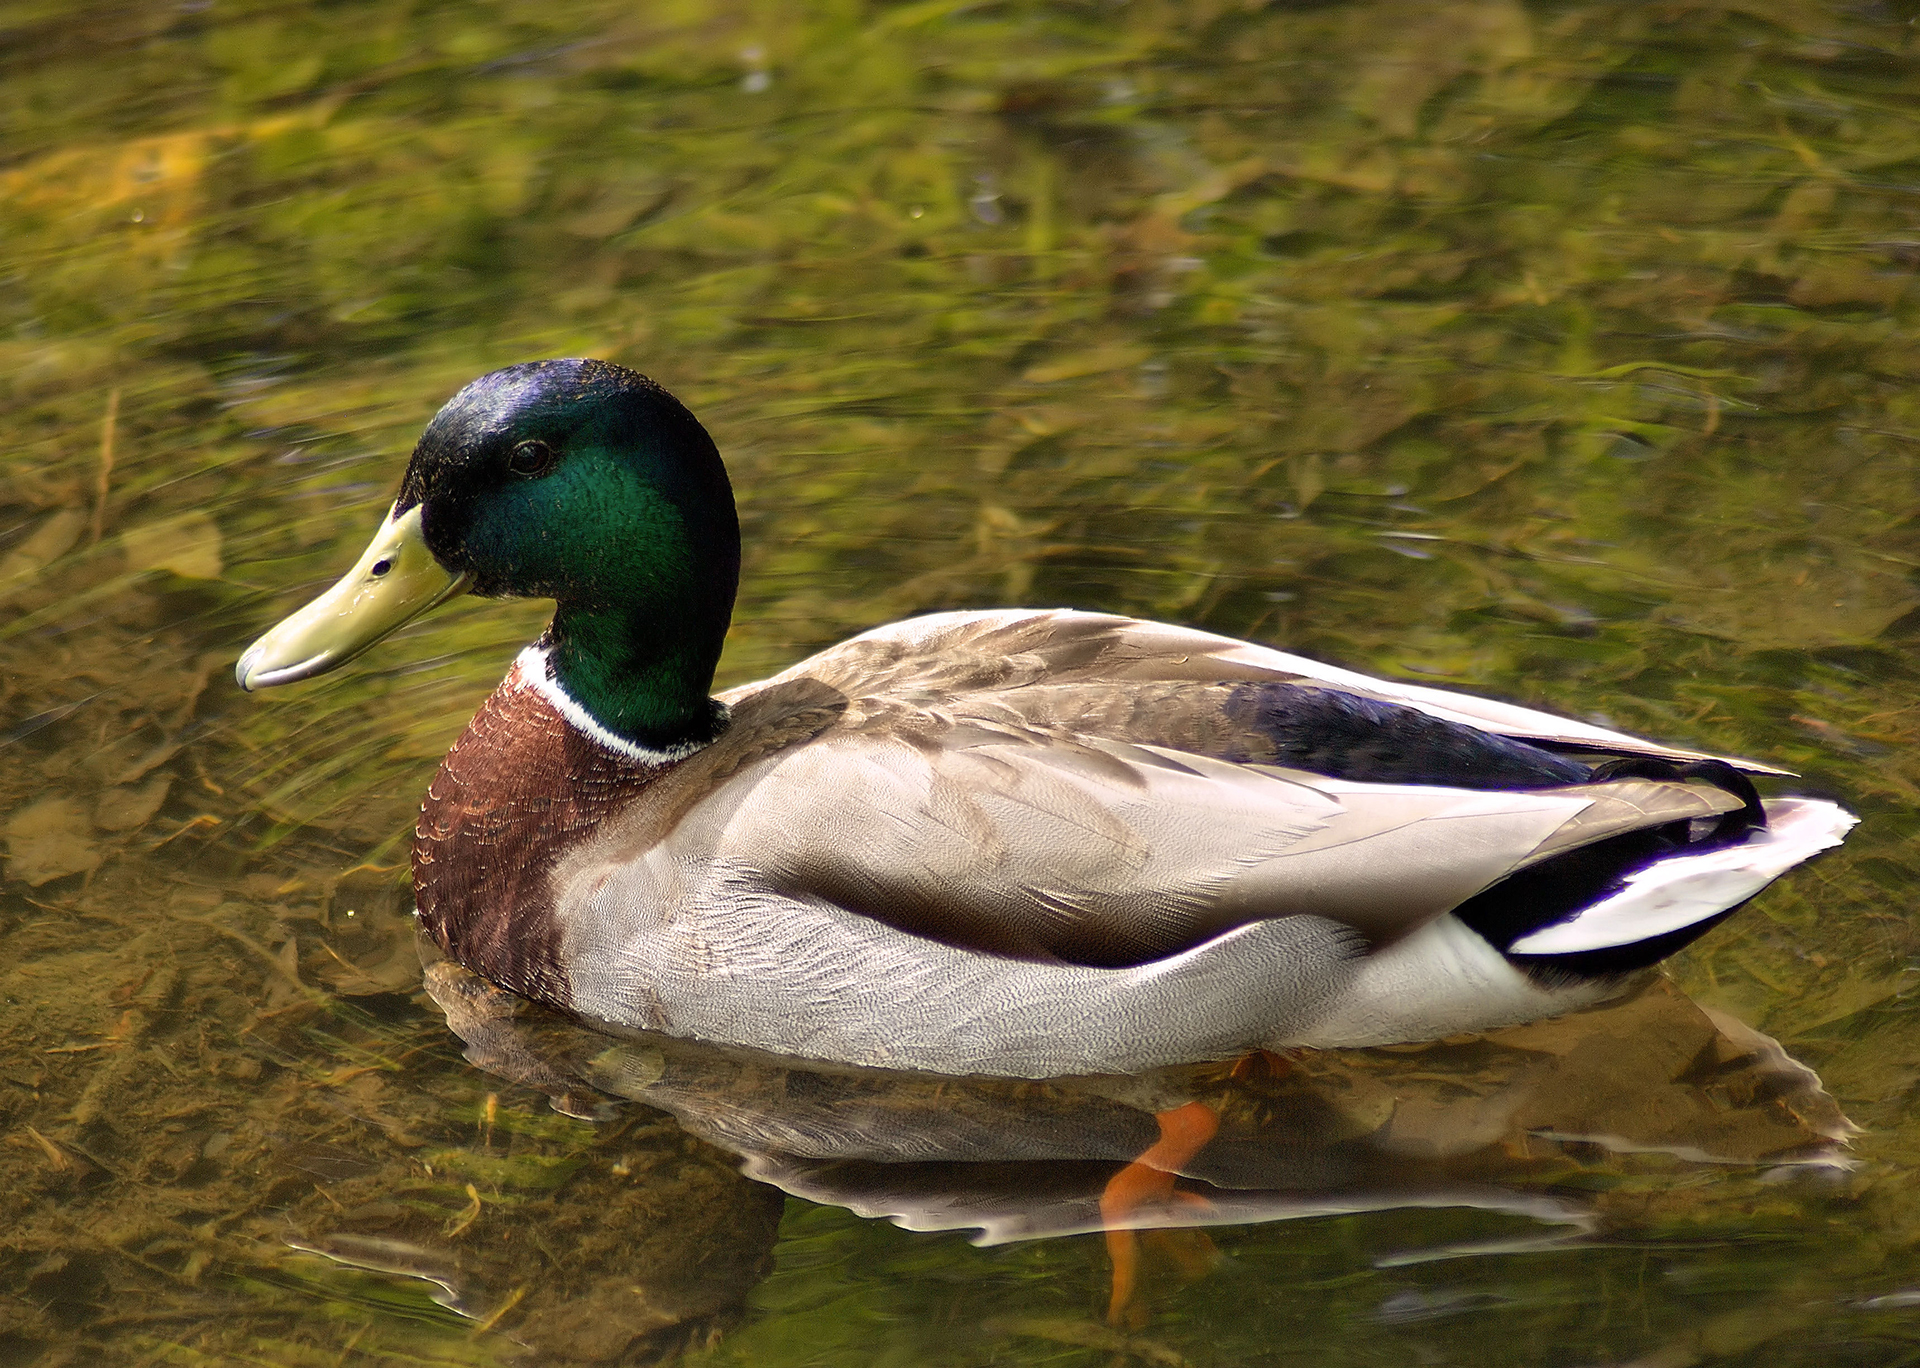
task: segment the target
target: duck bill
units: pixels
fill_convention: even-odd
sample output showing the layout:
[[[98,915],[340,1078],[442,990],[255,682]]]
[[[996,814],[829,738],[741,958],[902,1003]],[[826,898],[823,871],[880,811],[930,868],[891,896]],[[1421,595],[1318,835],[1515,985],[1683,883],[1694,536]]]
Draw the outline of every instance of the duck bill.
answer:
[[[329,590],[267,632],[249,647],[237,663],[236,676],[241,688],[251,690],[311,678],[348,662],[419,614],[468,589],[468,576],[450,572],[440,565],[426,545],[421,525],[421,508],[417,504],[402,514],[391,512],[355,566]]]

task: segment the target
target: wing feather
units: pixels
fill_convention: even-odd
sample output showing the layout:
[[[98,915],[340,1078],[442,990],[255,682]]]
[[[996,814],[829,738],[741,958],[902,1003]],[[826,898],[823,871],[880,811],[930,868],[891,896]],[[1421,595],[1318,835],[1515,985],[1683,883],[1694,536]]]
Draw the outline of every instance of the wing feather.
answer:
[[[1489,792],[1346,782],[1131,745],[1002,727],[995,737],[956,723],[957,746],[941,746],[938,727],[920,727],[912,744],[854,726],[780,755],[743,774],[710,857],[733,867],[755,867],[769,886],[797,897],[816,898],[953,945],[1099,965],[1136,964],[1185,949],[1245,922],[1295,914],[1335,918],[1380,944],[1402,936],[1544,853],[1638,826],[1719,812],[1725,805],[1709,789],[1639,780],[1566,792]]]
[[[1018,689],[1084,687],[1087,707],[1097,713],[1128,693],[1124,685],[1152,682],[1198,684],[1278,681],[1314,684],[1417,710],[1501,736],[1615,753],[1684,761],[1714,758],[1753,774],[1783,775],[1790,772],[1763,763],[1661,744],[1622,732],[1493,699],[1367,675],[1272,648],[1192,629],[1117,616],[1064,610],[1008,610],[932,614],[876,628],[808,660],[791,671],[859,691],[991,692],[1009,700]]]
[[[654,801],[626,822],[614,821],[556,877],[633,867],[635,879],[655,881],[662,907],[697,896],[700,869],[753,870],[769,895],[830,904],[951,946],[1100,966],[1137,965],[1186,950],[1246,922],[1301,915],[1335,919],[1378,946],[1396,941],[1526,864],[1611,834],[1722,811],[1734,800],[1710,787],[1640,779],[1512,791],[1332,779],[1267,763],[1238,763],[1222,692],[1250,680],[1298,679],[1466,717],[1483,702],[1377,680],[1203,633],[1095,614],[1010,610],[920,618],[878,629],[727,697],[742,725],[668,775]],[[1613,749],[1681,757],[1691,755],[1504,705],[1484,705],[1514,734],[1606,739]]]

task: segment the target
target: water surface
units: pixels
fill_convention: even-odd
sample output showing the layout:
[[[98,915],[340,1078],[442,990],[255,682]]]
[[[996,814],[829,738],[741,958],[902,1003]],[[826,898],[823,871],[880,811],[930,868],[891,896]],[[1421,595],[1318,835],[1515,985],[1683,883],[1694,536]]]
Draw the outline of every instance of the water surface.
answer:
[[[1920,31],[1909,3],[955,3],[774,5],[231,0],[143,6],[9,0],[0,19],[0,1073],[0,1363],[448,1363],[645,1361],[686,1349],[714,1364],[1920,1363],[1920,1020],[1912,1001],[1920,863],[1920,398]],[[471,1067],[420,982],[402,870],[413,808],[437,758],[543,616],[539,605],[456,604],[324,682],[250,699],[230,684],[237,650],[358,554],[420,425],[468,377],[558,353],[609,356],[654,374],[704,417],[735,473],[746,540],[745,586],[720,683],[751,679],[867,625],[917,611],[1028,602],[1167,617],[1402,678],[1465,687],[1792,769],[1864,815],[1844,850],[1788,878],[1670,965],[1685,999],[1776,1037],[1862,1127],[1849,1176],[1689,1157],[1523,1135],[1499,1190],[1584,1213],[1571,1227],[1512,1206],[1403,1206],[1225,1225],[1148,1246],[1136,1322],[1107,1325],[1107,1248],[1097,1233],[974,1248],[964,1231],[914,1232],[743,1179],[736,1156],[648,1105],[567,1117],[537,1088]],[[1484,1056],[1436,1055],[1426,1086],[1471,1099]],[[1790,1097],[1723,1099],[1795,1123]],[[1658,1088],[1705,1086],[1673,1066]]]

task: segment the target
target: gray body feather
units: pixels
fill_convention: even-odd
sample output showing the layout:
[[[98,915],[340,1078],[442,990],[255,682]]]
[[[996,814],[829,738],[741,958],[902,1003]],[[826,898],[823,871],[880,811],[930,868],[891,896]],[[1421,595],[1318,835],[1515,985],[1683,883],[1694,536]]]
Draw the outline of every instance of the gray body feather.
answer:
[[[1714,786],[1633,778],[1518,792],[1336,780],[1268,764],[1223,759],[1216,691],[1241,680],[1305,682],[1378,698],[1500,733],[1684,761],[1691,753],[1505,704],[1381,681],[1204,633],[1097,615],[1008,611],[914,619],[852,639],[773,679],[728,693],[736,730],[668,774],[648,802],[610,820],[563,858],[549,877],[573,1011],[601,1021],[829,1060],[950,1072],[1031,1076],[1136,1070],[1270,1046],[1376,1044],[1521,1021],[1596,1001],[1620,985],[1602,981],[1543,988],[1447,912],[1518,868],[1612,834],[1730,811],[1739,801]]]

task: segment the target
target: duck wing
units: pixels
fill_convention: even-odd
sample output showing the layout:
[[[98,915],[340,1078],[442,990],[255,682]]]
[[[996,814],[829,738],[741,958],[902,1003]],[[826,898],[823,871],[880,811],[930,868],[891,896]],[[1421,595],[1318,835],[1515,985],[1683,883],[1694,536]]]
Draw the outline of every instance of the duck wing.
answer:
[[[1693,754],[1512,708],[1510,734],[1460,719],[1481,700],[1415,699],[1386,684],[1203,634],[1081,613],[988,613],[912,620],[832,649],[771,680],[727,693],[734,723],[717,742],[647,784],[646,800],[610,815],[551,871],[571,1008],[591,1019],[847,1062],[1026,1076],[1142,1068],[1267,1045],[1381,1043],[1546,1016],[1606,995],[1618,969],[1535,982],[1499,948],[1578,911],[1578,904],[1467,910],[1571,859],[1618,865],[1613,844],[1665,840],[1745,805],[1726,785],[1667,777],[1660,766]],[[1648,755],[1651,775],[1601,777],[1572,754]],[[1521,920],[1491,938],[1478,930],[1512,911]],[[1701,916],[1751,893],[1745,883]]]
[[[1538,985],[1446,910],[1509,871],[1624,830],[1717,814],[1740,800],[1714,787],[1634,779],[1536,793],[1370,785],[1121,742],[1097,741],[889,699],[830,700],[815,680],[742,698],[730,735],[663,777],[630,818],[612,818],[554,869],[569,1007],[588,1019],[832,1060],[960,1073],[1124,1072],[1253,1048],[1418,1038],[1551,1014],[1605,996],[1611,982]],[[760,740],[763,709],[788,717],[787,741]]]
[[[1207,685],[1235,693],[1241,710],[1256,711],[1261,686],[1281,684],[1404,708],[1492,736],[1511,738],[1572,755],[1649,757],[1681,763],[1714,759],[1749,774],[1780,775],[1791,773],[1763,763],[1676,747],[1498,700],[1374,677],[1252,643],[1174,625],[1072,610],[1003,610],[933,614],[877,627],[800,663],[778,679],[804,675],[850,693],[933,699],[976,693],[990,694],[1034,720],[1110,736],[1182,727],[1187,741],[1232,731],[1229,706],[1207,708],[1175,686]]]
[[[1243,923],[1301,914],[1336,920],[1375,946],[1397,939],[1524,866],[1607,837],[1738,809],[1740,799],[1710,785],[1634,778],[1598,783],[1537,780],[1557,787],[1518,789],[1359,781],[1221,755],[1236,729],[1217,727],[1207,746],[1172,747],[1161,734],[1200,727],[1164,700],[1119,730],[1147,740],[1089,734],[1026,718],[1001,689],[939,696],[921,689],[884,687],[825,708],[820,699],[838,694],[822,678],[800,675],[735,695],[735,730],[652,789],[645,815],[610,821],[580,859],[619,878],[671,878],[672,869],[723,869],[784,897],[815,899],[946,944],[1010,956],[1110,967],[1140,964],[1187,949]],[[1220,691],[1187,684],[1188,714],[1219,716]],[[782,698],[809,700],[802,729],[765,715]],[[675,885],[652,896],[698,901],[698,890]]]
[[[734,723],[714,744],[647,782],[646,799],[610,814],[550,872],[568,1006],[588,1019],[844,1062],[1027,1076],[1132,1070],[1268,1047],[1416,1040],[1563,1012],[1614,992],[1639,940],[1670,948],[1788,867],[1836,841],[1851,819],[1826,804],[1804,804],[1807,832],[1755,830],[1759,801],[1717,765],[1684,777],[1695,753],[1489,701],[1382,681],[1202,633],[1086,613],[943,614],[879,629],[727,696]],[[1539,977],[1508,958],[1508,950],[1556,971]],[[1630,757],[1595,770],[1578,757]]]

